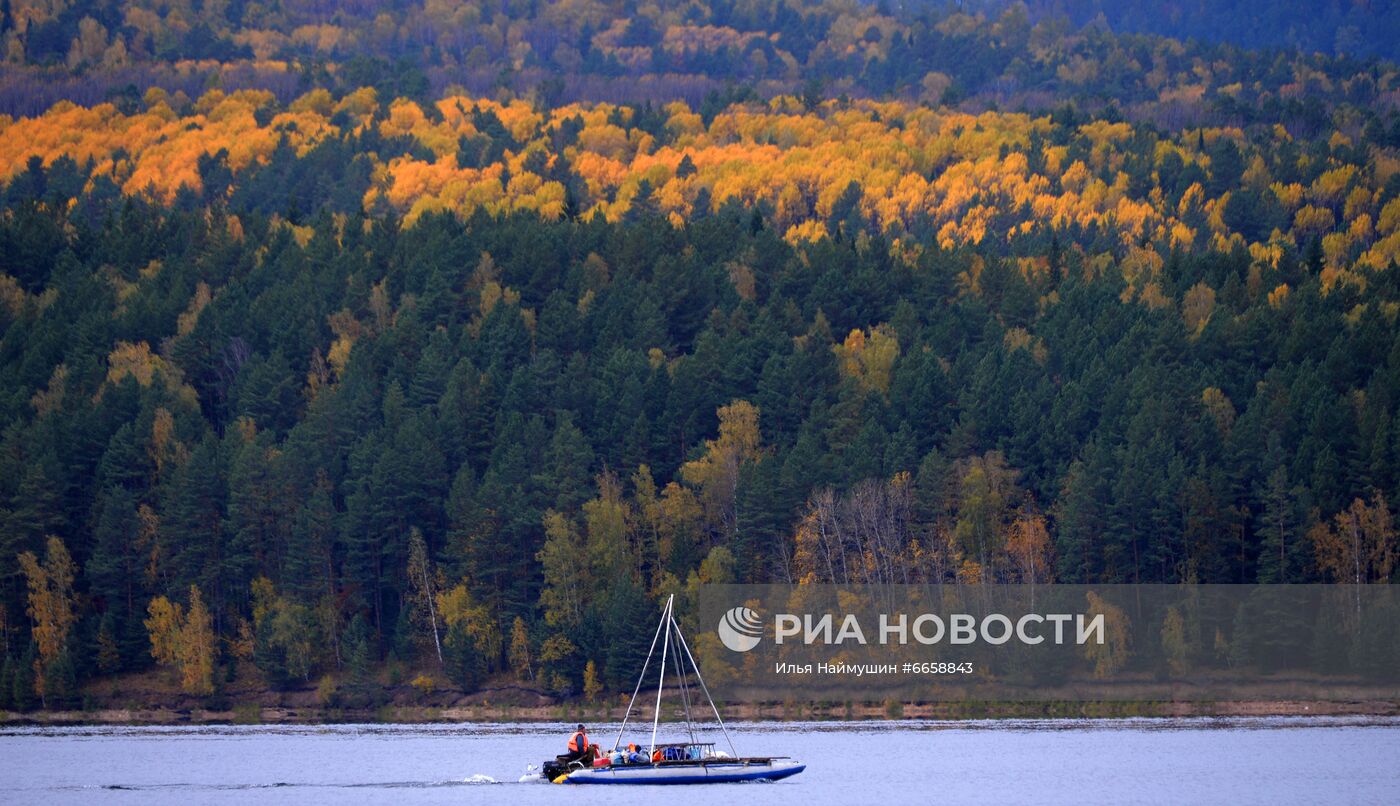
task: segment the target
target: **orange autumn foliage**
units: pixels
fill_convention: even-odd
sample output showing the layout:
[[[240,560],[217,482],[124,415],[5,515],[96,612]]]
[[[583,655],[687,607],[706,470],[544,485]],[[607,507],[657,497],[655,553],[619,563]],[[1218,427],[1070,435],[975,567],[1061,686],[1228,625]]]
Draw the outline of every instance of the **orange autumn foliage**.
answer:
[[[1050,118],[999,112],[970,113],[893,101],[827,102],[810,109],[790,96],[724,108],[708,124],[683,102],[668,104],[661,140],[633,125],[634,110],[609,104],[571,104],[546,110],[520,100],[503,102],[450,94],[428,108],[401,98],[381,107],[372,89],[361,89],[338,100],[318,89],[279,108],[269,92],[211,90],[177,114],[163,92],[148,93],[145,110],[124,116],[111,103],[86,108],[62,101],[37,118],[0,119],[0,180],[14,177],[35,157],[47,164],[61,156],[92,162],[126,192],[170,201],[181,188],[201,189],[200,158],[222,152],[235,173],[267,160],[284,137],[301,154],[325,138],[373,124],[384,137],[410,137],[423,147],[414,155],[370,156],[375,170],[362,204],[371,213],[388,206],[411,220],[433,211],[507,213],[530,210],[552,220],[565,214],[567,191],[551,172],[564,159],[580,180],[577,213],[619,221],[646,191],[656,212],[679,226],[698,212],[697,203],[716,209],[728,201],[771,204],[774,224],[793,244],[820,238],[854,198],[856,214],[895,239],[922,231],[944,248],[1015,236],[1042,227],[1107,227],[1129,253],[1146,243],[1232,248],[1235,242],[1274,253],[1278,244],[1248,244],[1225,223],[1230,190],[1213,198],[1195,183],[1176,201],[1156,189],[1133,191],[1124,165],[1132,130],[1126,123],[1091,122],[1076,129],[1088,155],[1070,162],[1065,146],[1044,145],[1033,169],[1026,152],[1034,138],[1046,143]],[[1300,244],[1321,236],[1331,266],[1354,259],[1380,268],[1400,253],[1396,205],[1377,206],[1378,195],[1354,165],[1324,171],[1310,186],[1271,184],[1267,172],[1251,171],[1250,181],[1289,211],[1286,237]],[[485,135],[477,127],[492,116],[513,140],[493,163],[469,167],[459,162],[459,143]],[[1210,129],[1159,142],[1152,157],[1203,162],[1194,141],[1243,140],[1235,130]],[[684,51],[732,38],[729,31],[685,28],[668,34],[668,46]],[[574,139],[560,142],[553,132],[582,125]],[[1132,293],[1139,295],[1155,278],[1147,275]]]

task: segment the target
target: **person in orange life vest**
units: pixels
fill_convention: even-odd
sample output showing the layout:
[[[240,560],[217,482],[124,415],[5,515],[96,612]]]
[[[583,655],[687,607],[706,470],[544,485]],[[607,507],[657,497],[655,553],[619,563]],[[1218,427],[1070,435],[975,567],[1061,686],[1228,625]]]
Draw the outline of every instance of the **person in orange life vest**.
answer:
[[[571,737],[568,744],[569,761],[591,759],[597,755],[597,746],[589,743],[584,724],[578,724],[576,732]]]

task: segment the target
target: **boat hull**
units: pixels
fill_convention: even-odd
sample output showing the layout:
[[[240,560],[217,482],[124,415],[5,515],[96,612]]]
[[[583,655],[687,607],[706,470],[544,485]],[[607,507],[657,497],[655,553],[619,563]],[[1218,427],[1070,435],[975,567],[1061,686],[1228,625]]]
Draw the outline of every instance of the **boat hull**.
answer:
[[[777,781],[802,772],[806,766],[797,762],[780,760],[746,761],[737,759],[730,761],[709,761],[692,764],[627,765],[579,770],[562,777],[557,783],[597,785],[669,785],[743,782],[748,781]]]

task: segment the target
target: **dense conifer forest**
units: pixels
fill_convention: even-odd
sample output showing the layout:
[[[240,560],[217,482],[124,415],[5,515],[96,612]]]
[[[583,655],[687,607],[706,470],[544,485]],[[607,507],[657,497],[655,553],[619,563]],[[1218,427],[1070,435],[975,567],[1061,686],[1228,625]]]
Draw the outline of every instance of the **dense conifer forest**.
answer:
[[[1390,582],[1396,571],[1395,501],[1400,501],[1400,67],[1341,44],[1309,51],[1170,39],[1077,22],[1078,4],[899,8],[851,3],[659,3],[632,15],[605,3],[8,3],[0,8],[9,63],[0,72],[0,282],[0,709],[77,708],[100,681],[147,678],[213,703],[233,684],[316,688],[324,705],[373,706],[399,680],[469,692],[508,679],[566,698],[630,690],[658,599],[712,582]]]

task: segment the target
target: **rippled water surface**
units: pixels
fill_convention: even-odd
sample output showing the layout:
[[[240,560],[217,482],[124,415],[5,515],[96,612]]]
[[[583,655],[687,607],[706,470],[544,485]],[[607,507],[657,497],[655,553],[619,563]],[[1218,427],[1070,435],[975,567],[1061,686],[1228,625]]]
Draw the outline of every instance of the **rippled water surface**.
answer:
[[[780,783],[668,787],[561,787],[528,779],[526,766],[562,749],[570,726],[538,724],[263,726],[160,728],[0,728],[0,803],[359,803],[677,804],[750,802],[767,804],[1026,803],[1400,803],[1400,719],[1271,718],[1222,720],[1007,720],[971,722],[801,723],[735,725],[731,730],[740,753],[793,756],[809,764],[806,773]],[[593,726],[593,739],[612,743],[605,726]]]

